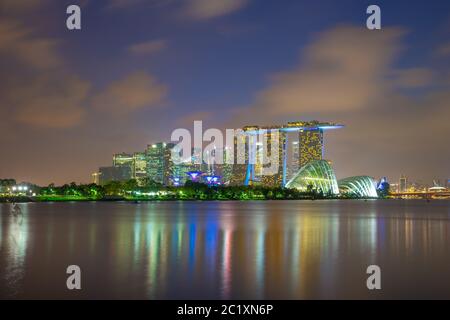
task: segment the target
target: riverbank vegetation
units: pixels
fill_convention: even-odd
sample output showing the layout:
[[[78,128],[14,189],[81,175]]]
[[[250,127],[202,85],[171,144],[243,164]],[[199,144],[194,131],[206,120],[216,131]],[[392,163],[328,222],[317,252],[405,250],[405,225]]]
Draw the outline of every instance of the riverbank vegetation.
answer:
[[[173,200],[278,200],[293,200],[344,199],[353,198],[348,196],[340,196],[325,194],[319,190],[310,188],[305,192],[301,192],[295,189],[282,188],[280,187],[274,188],[259,186],[211,186],[201,183],[189,181],[183,186],[174,187],[172,186],[163,186],[157,183],[149,182],[144,186],[139,186],[135,180],[130,180],[123,182],[113,181],[102,186],[95,184],[79,184],[73,183],[60,186],[55,186],[53,183],[46,187],[37,187],[33,190],[35,196],[6,195],[0,197],[0,201],[14,201],[19,202],[28,201],[43,202],[52,201],[56,202],[63,201],[110,201],[125,200],[132,201]]]

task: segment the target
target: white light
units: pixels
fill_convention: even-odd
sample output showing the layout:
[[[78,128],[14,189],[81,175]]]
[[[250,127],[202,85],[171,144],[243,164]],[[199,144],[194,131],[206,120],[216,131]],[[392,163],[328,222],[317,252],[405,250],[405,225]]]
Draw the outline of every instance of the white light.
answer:
[[[13,189],[11,190],[16,191],[17,188],[15,186],[11,188]]]

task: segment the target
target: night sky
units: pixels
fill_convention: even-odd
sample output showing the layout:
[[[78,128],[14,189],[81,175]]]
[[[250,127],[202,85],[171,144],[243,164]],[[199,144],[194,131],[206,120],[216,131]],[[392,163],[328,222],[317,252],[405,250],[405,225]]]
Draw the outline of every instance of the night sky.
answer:
[[[313,119],[343,123],[347,128],[326,133],[326,158],[332,160],[338,178],[366,174],[378,178],[386,175],[393,183],[404,173],[411,180],[431,184],[433,179],[450,179],[450,0],[421,1],[279,0],[108,0],[100,1],[20,0],[0,0],[0,178],[14,178],[39,184],[78,182],[90,182],[92,173],[100,166],[110,165],[113,153],[145,150],[146,144],[170,140],[171,131],[181,127],[192,129],[194,120],[203,120],[205,128],[237,128],[243,125],[270,124]],[[82,9],[82,31],[69,31],[66,27],[66,6],[77,3]],[[382,9],[382,31],[366,30],[366,7],[377,3]]]

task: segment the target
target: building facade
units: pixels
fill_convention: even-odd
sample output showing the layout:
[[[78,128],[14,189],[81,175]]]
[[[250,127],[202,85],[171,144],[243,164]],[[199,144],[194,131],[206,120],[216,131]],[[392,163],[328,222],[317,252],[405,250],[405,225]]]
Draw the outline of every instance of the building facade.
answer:
[[[160,184],[167,185],[171,185],[171,179],[173,175],[174,165],[172,159],[172,149],[175,145],[172,143],[159,142],[148,146],[146,151],[147,161],[147,177],[152,181]]]
[[[144,182],[147,176],[147,169],[148,161],[147,156],[145,152],[135,152],[133,155],[133,179],[137,180],[138,185],[143,185]]]
[[[108,183],[109,182],[114,181],[118,181],[122,182],[130,180],[132,177],[132,171],[130,167],[128,166],[112,166],[110,167],[100,167],[99,170],[99,184],[103,185]]]

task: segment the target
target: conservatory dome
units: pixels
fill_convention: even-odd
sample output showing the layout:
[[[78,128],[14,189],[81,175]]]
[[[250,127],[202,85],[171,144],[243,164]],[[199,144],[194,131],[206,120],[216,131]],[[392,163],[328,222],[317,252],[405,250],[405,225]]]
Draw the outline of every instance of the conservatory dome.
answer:
[[[366,198],[369,197],[374,198],[378,197],[376,189],[376,183],[374,179],[368,176],[356,176],[342,179],[338,181],[339,189],[341,193],[353,196]]]
[[[310,188],[319,192],[323,192],[323,194],[339,194],[339,190],[335,174],[328,161],[324,160],[317,160],[309,163],[302,167],[297,173],[286,185],[287,188],[294,188],[300,191],[306,191]]]

